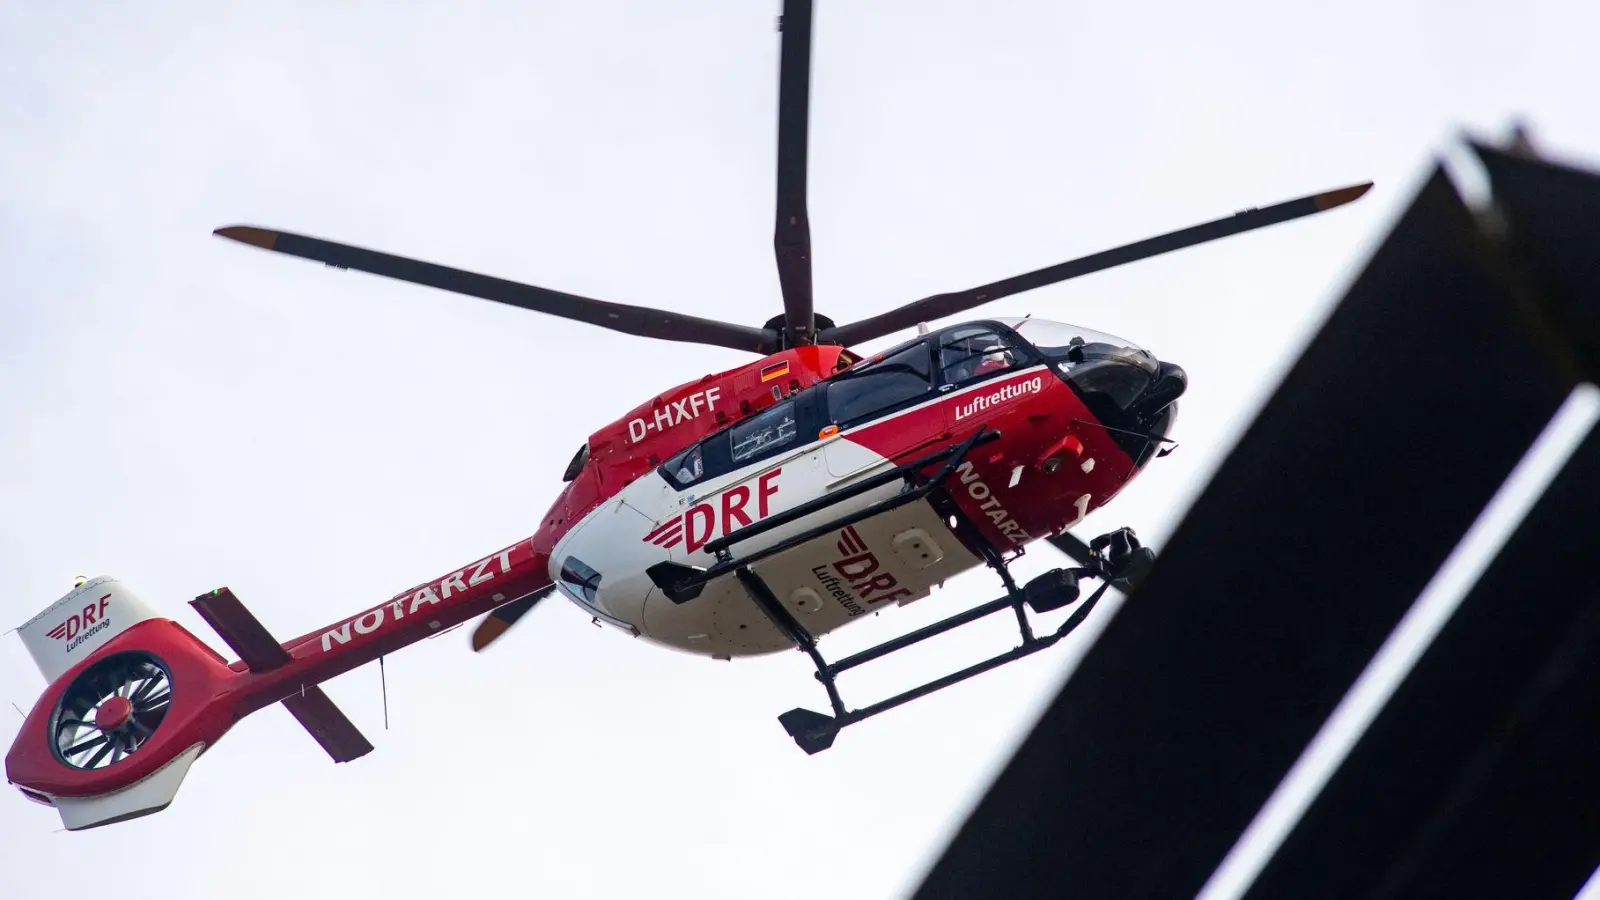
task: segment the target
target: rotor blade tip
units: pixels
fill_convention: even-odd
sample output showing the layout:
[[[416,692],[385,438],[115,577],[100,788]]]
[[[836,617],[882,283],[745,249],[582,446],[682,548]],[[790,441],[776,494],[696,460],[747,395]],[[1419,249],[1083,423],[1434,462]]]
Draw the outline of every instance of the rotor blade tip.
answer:
[[[274,249],[278,234],[273,231],[250,226],[229,226],[216,229],[213,233],[218,236],[270,250]]]
[[[1373,182],[1365,182],[1360,184],[1319,194],[1314,198],[1318,210],[1327,210],[1354,201],[1367,193],[1373,186]]]

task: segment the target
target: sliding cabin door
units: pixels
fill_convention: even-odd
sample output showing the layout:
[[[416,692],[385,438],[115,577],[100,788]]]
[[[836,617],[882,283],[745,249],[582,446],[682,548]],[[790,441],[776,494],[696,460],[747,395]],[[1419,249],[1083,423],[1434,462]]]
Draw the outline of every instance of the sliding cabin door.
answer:
[[[845,479],[881,470],[889,465],[909,460],[916,452],[937,442],[945,433],[944,415],[936,401],[934,358],[929,342],[922,340],[823,383],[826,416],[831,427],[838,427],[839,435],[824,446],[828,472],[834,479]]]

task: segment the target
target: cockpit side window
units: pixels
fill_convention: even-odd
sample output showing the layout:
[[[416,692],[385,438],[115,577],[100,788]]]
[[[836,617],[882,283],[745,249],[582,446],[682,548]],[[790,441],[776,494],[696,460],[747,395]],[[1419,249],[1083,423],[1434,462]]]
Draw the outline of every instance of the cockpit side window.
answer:
[[[1048,360],[1064,371],[1087,361],[1112,360],[1130,363],[1154,375],[1159,363],[1149,352],[1121,338],[1078,326],[1038,319],[1028,319],[1017,322],[1014,327],[1018,336],[1030,342]]]
[[[662,471],[675,486],[680,488],[689,486],[699,481],[705,475],[704,460],[704,442],[692,445],[668,460],[662,467]]]
[[[586,441],[579,449],[568,465],[562,477],[563,482],[571,482],[576,478],[589,458],[589,447]]]
[[[940,336],[937,344],[943,385],[961,385],[1014,369],[1024,362],[1017,350],[998,330],[991,326],[975,325],[956,328]]]
[[[679,491],[796,449],[801,445],[800,434],[813,434],[820,426],[820,389],[813,387],[709,436],[669,458],[658,470],[673,488]]]
[[[920,342],[881,359],[868,363],[825,382],[828,416],[841,427],[846,427],[919,400],[932,391],[932,366],[928,344]]]

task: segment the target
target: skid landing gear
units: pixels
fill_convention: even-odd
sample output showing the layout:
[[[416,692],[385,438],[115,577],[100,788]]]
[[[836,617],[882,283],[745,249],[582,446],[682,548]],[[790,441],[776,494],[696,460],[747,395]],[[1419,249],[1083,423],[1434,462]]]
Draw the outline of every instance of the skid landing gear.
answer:
[[[808,755],[830,748],[840,729],[1053,645],[1077,628],[1111,586],[1127,592],[1145,576],[1154,560],[1154,552],[1141,546],[1131,529],[1125,528],[1096,538],[1091,544],[1090,565],[1052,570],[1018,588],[1002,558],[992,551],[984,554],[1007,588],[1007,595],[829,664],[820,654],[812,638],[753,574],[741,573],[741,580],[772,618],[799,644],[817,666],[816,676],[828,694],[833,716],[798,707],[779,716],[780,725]],[[843,672],[1008,608],[1016,612],[1022,643],[1006,652],[863,708],[847,710],[840,696],[834,679]],[[1063,608],[1080,600],[1080,579],[1099,579],[1102,583],[1082,601],[1082,605],[1056,630],[1040,637],[1033,634],[1024,606],[1042,612]]]
[[[981,427],[964,441],[862,480],[846,488],[736,530],[704,545],[717,561],[705,570],[666,561],[647,568],[649,577],[673,603],[693,602],[708,581],[732,574],[775,626],[812,660],[830,701],[832,716],[800,708],[779,716],[782,726],[809,755],[830,747],[841,728],[1048,647],[1066,636],[1082,622],[1110,586],[1129,591],[1150,568],[1154,553],[1142,547],[1131,529],[1125,528],[1095,538],[1079,567],[1049,571],[1019,588],[1000,554],[986,542],[941,486],[972,450],[999,438],[999,432]],[[926,499],[940,516],[951,520],[965,544],[977,550],[1005,585],[1005,596],[829,664],[819,652],[813,635],[782,604],[752,565],[836,530],[901,506]],[[847,710],[835,684],[837,674],[1008,608],[1014,611],[1023,643],[1009,651],[861,709]],[[900,492],[854,512],[820,523],[757,551],[736,556],[733,546],[899,480],[905,483]],[[1062,608],[1079,601],[1079,581],[1091,577],[1103,582],[1057,630],[1041,637],[1034,635],[1025,607],[1040,612]]]

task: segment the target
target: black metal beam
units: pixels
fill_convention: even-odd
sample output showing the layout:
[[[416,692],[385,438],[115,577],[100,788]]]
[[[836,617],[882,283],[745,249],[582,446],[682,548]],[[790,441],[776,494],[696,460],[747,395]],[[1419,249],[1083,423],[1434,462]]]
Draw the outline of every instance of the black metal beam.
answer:
[[[1491,247],[1441,169],[1435,172],[1180,525],[1146,581],[1125,604],[926,879],[917,897],[1188,897],[1196,893],[1567,393],[1571,374],[1543,357]]]
[[[1600,768],[1594,764],[1600,741],[1600,573],[1593,556],[1600,539],[1600,434],[1591,433],[1508,541],[1258,879],[1251,897],[1438,897],[1495,896],[1568,899],[1576,893],[1600,859]],[[1493,186],[1496,237],[1520,286],[1516,306],[1534,326],[1548,358],[1575,378],[1594,379],[1600,355],[1600,176],[1480,147]]]
[[[1600,381],[1600,251],[1600,175],[1475,144],[1474,148],[1489,174],[1495,205],[1500,215],[1502,249],[1525,284],[1524,303],[1537,318],[1542,346],[1549,359],[1572,368],[1574,378]]]
[[[1600,435],[1591,434],[1418,662],[1256,882],[1250,898],[1325,897],[1459,898],[1467,896],[1571,899],[1600,858],[1600,620],[1600,569],[1594,565],[1595,536],[1600,533]]]

